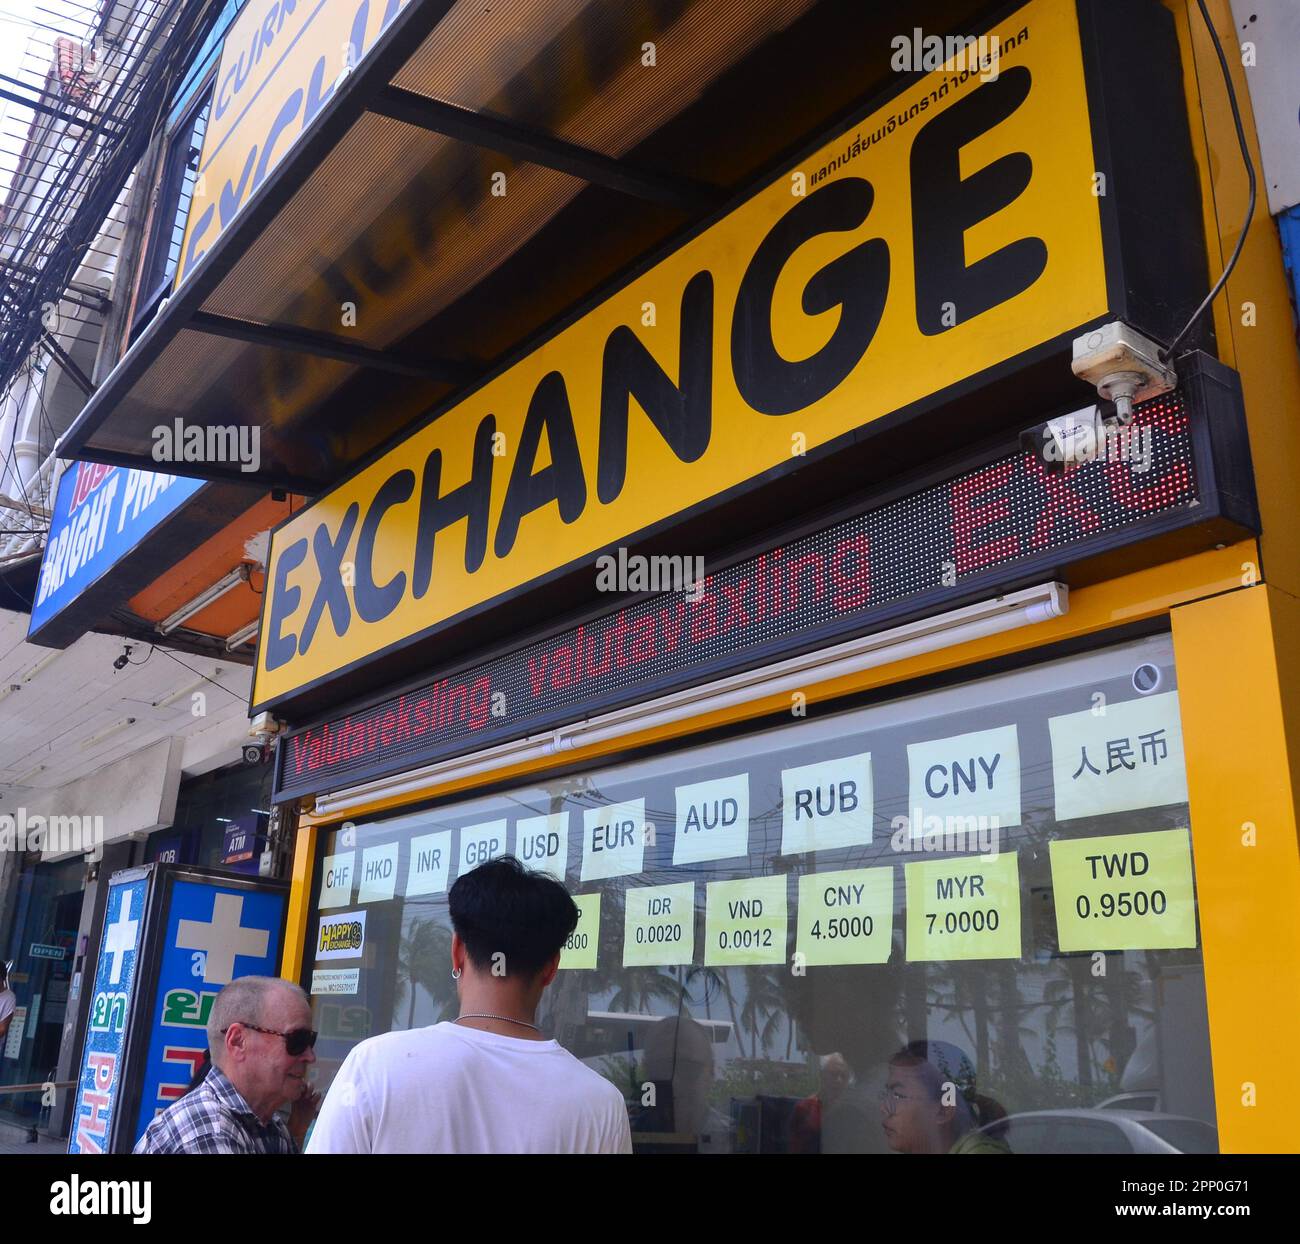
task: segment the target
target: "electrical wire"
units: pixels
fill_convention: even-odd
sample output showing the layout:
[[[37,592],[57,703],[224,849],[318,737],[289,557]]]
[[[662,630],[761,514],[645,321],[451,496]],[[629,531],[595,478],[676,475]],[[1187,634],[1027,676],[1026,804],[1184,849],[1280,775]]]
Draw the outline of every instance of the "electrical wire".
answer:
[[[22,203],[23,221],[11,220],[13,259],[35,269],[36,275],[8,282],[0,299],[0,389],[5,393],[40,332],[35,309],[59,296],[95,246],[97,233],[122,193],[149,140],[152,127],[143,125],[163,109],[178,79],[220,18],[223,8],[200,0],[142,0],[116,39],[95,81],[97,89],[66,93],[76,118],[85,118],[57,137],[73,141],[45,166],[51,181],[38,204],[25,199],[40,149],[52,141],[52,127],[32,128],[7,193],[8,207]],[[110,10],[100,10],[91,36],[73,39],[84,47],[96,46]]]
[[[1237,138],[1248,179],[1249,193],[1246,213],[1237,243],[1230,258],[1217,282],[1169,346],[1159,351],[1160,361],[1166,361],[1173,356],[1179,345],[1222,290],[1240,257],[1255,210],[1257,198],[1257,182],[1235,90],[1226,56],[1204,0],[1196,0],[1218,58],[1226,89]]]
[[[235,692],[209,676],[190,666],[166,648],[159,648],[158,651],[192,673],[229,694],[238,701],[242,703],[246,701],[246,695]]]
[[[27,394],[24,390],[22,401],[15,406],[13,426],[8,446],[4,448],[4,460],[14,480],[22,494],[22,499],[28,513],[31,513],[32,501],[27,493],[26,482],[19,468],[16,455],[16,448],[19,431],[19,418],[27,401]],[[36,367],[35,357],[29,357],[15,377],[15,382],[21,379],[29,385],[37,384],[42,377],[33,378],[31,374]]]

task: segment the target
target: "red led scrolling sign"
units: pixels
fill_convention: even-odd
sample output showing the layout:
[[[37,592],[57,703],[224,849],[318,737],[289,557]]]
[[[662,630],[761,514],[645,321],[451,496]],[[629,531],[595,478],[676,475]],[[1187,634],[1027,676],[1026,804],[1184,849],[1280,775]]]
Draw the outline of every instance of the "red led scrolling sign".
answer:
[[[278,746],[276,799],[317,793],[529,734],[770,660],[953,604],[986,587],[989,591],[1156,533],[1215,517],[1201,490],[1198,461],[1211,471],[1205,451],[1199,455],[1186,400],[1178,392],[1140,407],[1132,428],[1095,460],[1058,474],[1029,451],[1010,453],[729,565],[706,573],[698,587],[646,597],[371,706],[285,735]]]

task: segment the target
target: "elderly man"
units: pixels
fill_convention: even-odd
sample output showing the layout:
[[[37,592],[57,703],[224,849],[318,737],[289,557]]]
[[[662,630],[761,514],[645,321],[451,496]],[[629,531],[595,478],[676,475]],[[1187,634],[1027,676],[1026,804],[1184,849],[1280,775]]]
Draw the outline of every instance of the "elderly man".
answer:
[[[310,1029],[311,1015],[307,997],[298,986],[276,978],[251,976],[235,980],[218,994],[206,1026],[213,1065],[200,1085],[155,1117],[134,1149],[135,1153],[296,1153],[319,1098],[306,1085],[306,1069],[315,1061],[314,1046],[317,1034]],[[274,1113],[281,1107],[294,1104],[289,1126]]]

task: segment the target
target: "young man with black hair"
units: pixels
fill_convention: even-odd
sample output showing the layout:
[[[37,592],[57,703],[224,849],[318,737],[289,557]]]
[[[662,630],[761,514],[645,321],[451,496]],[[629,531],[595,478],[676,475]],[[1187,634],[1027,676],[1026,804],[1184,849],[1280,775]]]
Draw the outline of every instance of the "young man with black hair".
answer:
[[[308,1144],[307,1153],[630,1153],[630,1124],[621,1091],[540,1032],[535,1015],[542,993],[556,976],[562,946],[578,922],[578,909],[562,885],[547,874],[527,871],[515,857],[505,855],[460,876],[448,895],[452,923],[451,974],[458,984],[459,1019],[420,1029],[397,1031],[363,1041],[349,1053],[329,1091]]]

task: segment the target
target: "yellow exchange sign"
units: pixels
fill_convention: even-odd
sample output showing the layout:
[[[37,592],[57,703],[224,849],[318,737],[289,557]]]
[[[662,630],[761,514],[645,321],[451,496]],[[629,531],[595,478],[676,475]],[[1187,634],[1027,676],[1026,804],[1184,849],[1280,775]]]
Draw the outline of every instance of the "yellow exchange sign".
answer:
[[[344,73],[355,67],[410,0],[249,0],[226,36],[213,89],[200,160],[175,279],[178,287],[279,161],[327,103]]]
[[[996,73],[947,64],[902,92],[277,529],[272,540],[254,695],[255,708],[269,707],[534,580],[793,461],[795,457],[1101,316],[1107,309],[1102,233],[1079,32],[1073,4],[1035,0],[998,25]]]

